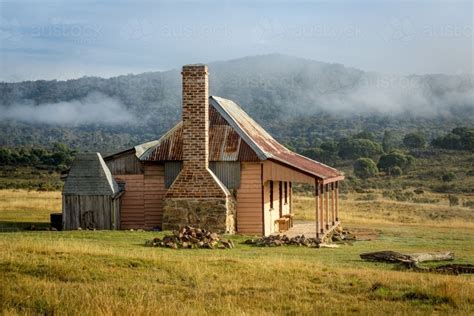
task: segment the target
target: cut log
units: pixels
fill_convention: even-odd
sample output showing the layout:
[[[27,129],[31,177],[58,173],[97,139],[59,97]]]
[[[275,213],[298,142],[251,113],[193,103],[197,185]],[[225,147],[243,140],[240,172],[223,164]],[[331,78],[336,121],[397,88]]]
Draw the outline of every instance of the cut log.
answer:
[[[445,261],[454,260],[454,253],[452,252],[428,252],[424,253],[415,253],[407,254],[416,262],[420,262],[439,261]]]
[[[470,264],[450,264],[433,267],[422,267],[418,265],[420,262],[437,261],[448,261],[454,259],[454,252],[438,252],[416,253],[406,254],[390,251],[380,251],[378,252],[364,253],[359,256],[365,260],[386,262],[393,263],[399,263],[407,268],[417,272],[428,272],[459,275],[457,274],[474,274],[474,265]]]
[[[434,267],[435,268],[430,268],[428,269],[432,272],[450,274],[458,275],[459,274],[474,274],[474,265],[470,264],[447,264],[449,265],[445,265]]]
[[[437,252],[415,253],[409,253],[405,254],[392,251],[380,251],[378,252],[364,253],[360,255],[361,259],[375,261],[387,262],[392,263],[410,263],[410,264],[423,262],[434,261],[446,261],[454,259],[454,252]]]

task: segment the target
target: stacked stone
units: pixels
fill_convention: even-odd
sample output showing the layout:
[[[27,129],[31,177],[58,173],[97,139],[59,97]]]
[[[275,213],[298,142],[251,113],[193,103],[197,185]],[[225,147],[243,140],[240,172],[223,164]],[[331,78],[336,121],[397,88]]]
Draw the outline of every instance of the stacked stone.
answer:
[[[161,239],[157,238],[146,242],[145,246],[156,247],[163,247],[175,249],[181,249],[179,248],[190,249],[204,248],[207,249],[230,249],[235,247],[232,241],[221,238],[218,234],[204,229],[186,226],[178,230],[173,231],[173,234],[165,236]]]
[[[297,236],[291,238],[285,235],[273,235],[255,239],[250,239],[245,241],[245,244],[249,244],[261,247],[273,247],[277,246],[290,245],[310,247],[319,248],[320,244],[319,240],[315,238],[308,238],[303,235]]]
[[[344,229],[340,229],[342,230],[335,230],[331,237],[331,239],[333,242],[348,241],[352,241],[356,240],[356,235],[348,230]]]

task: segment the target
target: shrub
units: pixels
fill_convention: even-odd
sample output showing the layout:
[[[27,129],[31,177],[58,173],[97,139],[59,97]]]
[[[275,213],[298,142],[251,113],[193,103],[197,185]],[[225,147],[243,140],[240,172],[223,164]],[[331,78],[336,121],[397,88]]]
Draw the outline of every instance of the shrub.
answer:
[[[391,191],[383,191],[382,193],[383,197],[403,202],[412,200],[414,197],[414,193],[412,192],[407,191],[405,192],[401,190],[395,190]]]
[[[450,206],[454,206],[459,205],[459,198],[457,196],[449,194],[448,196],[449,204]]]
[[[402,169],[400,167],[396,166],[394,167],[389,169],[389,173],[391,176],[398,177],[402,175],[403,173]]]
[[[456,175],[452,172],[447,173],[443,174],[441,178],[443,182],[450,182],[456,179]]]
[[[374,176],[378,173],[378,169],[377,166],[373,160],[369,158],[358,158],[360,159],[356,160],[353,166],[354,170],[354,174],[358,177],[362,179],[366,179]]]
[[[403,140],[403,144],[408,148],[415,149],[424,148],[426,145],[426,140],[424,135],[420,133],[410,133],[405,136]]]
[[[474,201],[464,201],[463,204],[464,207],[473,208],[474,210]]]
[[[410,155],[407,155],[397,151],[392,152],[381,156],[377,165],[380,171],[384,171],[391,174],[391,169],[398,167],[403,171],[408,169],[412,166],[414,161],[414,157]]]
[[[372,201],[377,200],[378,197],[377,194],[372,193],[368,193],[360,196],[355,199],[355,200],[362,201]]]
[[[343,159],[357,159],[363,157],[374,157],[382,153],[382,149],[381,145],[377,143],[367,139],[343,139],[339,144],[339,151],[338,155]]]

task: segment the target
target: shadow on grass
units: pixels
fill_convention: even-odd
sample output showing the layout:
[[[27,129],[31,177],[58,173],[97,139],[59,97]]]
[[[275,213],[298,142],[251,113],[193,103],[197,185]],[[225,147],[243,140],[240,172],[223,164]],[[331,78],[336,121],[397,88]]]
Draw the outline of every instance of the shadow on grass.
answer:
[[[29,231],[43,231],[50,230],[50,223],[46,222],[26,222],[4,221],[0,221],[0,232],[8,232]]]

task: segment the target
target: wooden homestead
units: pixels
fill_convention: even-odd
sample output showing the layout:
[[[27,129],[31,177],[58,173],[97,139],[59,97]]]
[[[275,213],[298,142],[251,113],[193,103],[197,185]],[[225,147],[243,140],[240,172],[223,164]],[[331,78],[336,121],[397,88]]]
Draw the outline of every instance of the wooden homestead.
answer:
[[[99,153],[84,153],[77,156],[70,169],[66,180],[62,194],[63,212],[63,223],[64,229],[76,229],[80,228],[89,229],[116,229],[120,228],[120,199],[121,191],[117,183],[112,176],[102,157]]]
[[[103,158],[116,183],[123,183],[124,191],[120,199],[119,223],[115,226],[124,229],[171,229],[185,225],[197,226],[219,232],[266,235],[284,230],[291,226],[293,207],[292,183],[304,183],[313,186],[316,203],[315,211],[316,215],[315,231],[320,238],[339,224],[338,190],[340,181],[344,179],[343,174],[335,169],[291,151],[279,143],[233,101],[208,94],[208,70],[206,65],[189,65],[183,67],[183,120],[158,139]]]

